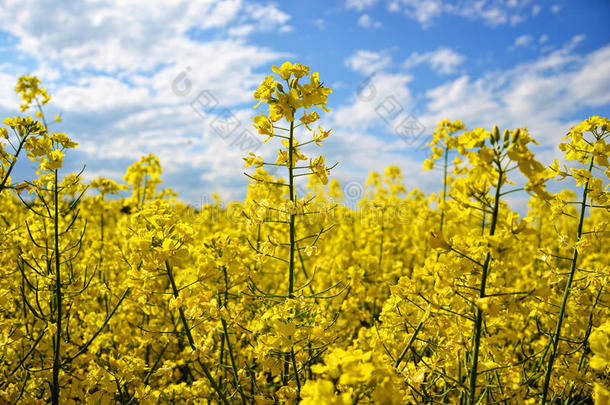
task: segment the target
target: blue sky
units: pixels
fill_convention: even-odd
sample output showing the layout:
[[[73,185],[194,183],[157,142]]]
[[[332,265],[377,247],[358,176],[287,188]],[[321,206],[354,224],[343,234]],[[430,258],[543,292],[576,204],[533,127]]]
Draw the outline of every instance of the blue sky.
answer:
[[[606,1],[581,1],[480,0],[476,1],[404,0],[289,1],[285,2],[186,0],[159,1],[141,0],[109,0],[97,1],[5,0],[0,6],[0,115],[16,115],[19,102],[12,92],[18,76],[28,72],[39,76],[53,97],[46,111],[51,114],[61,113],[64,121],[55,128],[66,132],[81,144],[69,157],[68,169],[76,170],[86,163],[86,179],[103,176],[120,180],[129,164],[148,152],[160,156],[164,171],[164,180],[192,205],[208,201],[215,190],[226,200],[243,198],[247,182],[241,157],[246,155],[251,134],[252,93],[273,65],[288,60],[310,65],[334,91],[328,100],[332,112],[324,116],[322,125],[333,128],[332,136],[321,150],[311,150],[311,154],[323,153],[329,162],[340,162],[332,176],[345,183],[363,183],[371,169],[381,171],[390,163],[402,167],[408,189],[418,187],[428,192],[439,190],[438,173],[421,173],[425,152],[419,148],[441,118],[462,119],[469,128],[498,124],[503,128],[528,127],[533,137],[542,143],[536,152],[546,164],[559,156],[556,144],[572,125],[591,115],[606,115],[610,112],[610,3]],[[253,139],[250,148],[271,159],[276,146],[270,142],[260,147]],[[16,175],[27,177],[31,166],[24,162]],[[203,101],[214,100],[215,108],[201,108]],[[403,123],[416,124],[405,132]]]

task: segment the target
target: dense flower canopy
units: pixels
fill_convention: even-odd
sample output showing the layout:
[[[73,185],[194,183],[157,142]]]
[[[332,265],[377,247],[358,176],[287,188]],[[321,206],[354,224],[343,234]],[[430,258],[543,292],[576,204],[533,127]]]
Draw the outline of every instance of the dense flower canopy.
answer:
[[[276,161],[266,161],[251,151],[244,159],[250,183],[245,201],[222,204],[219,200],[194,208],[183,204],[171,189],[162,188],[162,168],[156,155],[145,155],[128,169],[121,183],[103,177],[86,182],[79,173],[63,174],[63,162],[78,145],[65,134],[49,131],[42,107],[51,99],[36,77],[22,76],[15,90],[23,98],[22,110],[36,109],[34,116],[7,118],[0,130],[0,264],[0,404],[102,404],[239,403],[243,404],[570,403],[610,402],[610,347],[609,234],[610,120],[596,115],[573,127],[559,146],[565,158],[545,168],[530,149],[535,143],[527,129],[469,128],[461,121],[441,120],[433,134],[425,169],[439,169],[444,189],[431,195],[404,187],[401,169],[390,165],[383,174],[372,172],[357,207],[345,205],[342,187],[332,176],[324,155],[308,156],[333,133],[318,124],[332,92],[308,66],[287,62],[271,71],[254,93],[254,99],[268,110],[252,118],[259,135],[278,146]],[[38,165],[34,180],[15,180],[12,168],[24,155]],[[506,196],[515,192],[529,193],[528,213],[523,217],[511,209]],[[567,188],[554,194],[547,185],[556,179]],[[282,174],[270,175],[269,167],[282,169]]]

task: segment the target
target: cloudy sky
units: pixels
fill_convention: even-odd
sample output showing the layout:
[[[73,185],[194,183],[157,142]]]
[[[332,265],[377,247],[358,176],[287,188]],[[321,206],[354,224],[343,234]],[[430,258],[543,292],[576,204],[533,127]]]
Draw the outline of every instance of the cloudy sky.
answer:
[[[458,0],[366,0],[324,1],[166,0],[3,0],[0,6],[0,115],[16,115],[19,102],[13,92],[17,77],[27,72],[39,76],[53,97],[46,110],[48,114],[62,114],[63,122],[55,127],[73,137],[81,146],[69,155],[68,169],[77,169],[86,163],[86,178],[104,176],[120,180],[129,164],[148,152],[159,156],[164,168],[164,178],[188,203],[199,204],[216,191],[225,199],[243,198],[246,182],[242,158],[252,149],[269,158],[275,154],[272,141],[260,147],[250,124],[254,114],[252,93],[273,65],[288,60],[310,65],[334,91],[328,100],[332,112],[324,116],[323,125],[333,128],[332,136],[321,150],[329,163],[340,162],[332,176],[344,182],[363,182],[369,172],[395,163],[403,169],[407,186],[435,192],[439,186],[438,173],[421,174],[421,164],[427,153],[420,147],[441,118],[462,119],[469,128],[498,124],[502,128],[524,126],[542,143],[538,155],[547,163],[558,155],[555,145],[572,125],[591,115],[608,115],[610,108],[610,3],[606,1]],[[18,174],[25,177],[32,166],[22,165]]]

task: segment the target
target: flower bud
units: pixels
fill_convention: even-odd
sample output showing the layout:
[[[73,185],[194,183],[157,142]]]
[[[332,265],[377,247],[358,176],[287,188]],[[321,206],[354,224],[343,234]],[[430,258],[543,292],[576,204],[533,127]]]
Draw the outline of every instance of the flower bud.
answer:
[[[507,129],[505,129],[503,135],[503,145],[505,145],[509,142],[510,138],[510,131]]]
[[[492,143],[495,143],[499,141],[500,137],[500,133],[499,129],[497,125],[494,125],[492,133],[492,138],[491,136]]]
[[[516,143],[519,137],[520,133],[520,128],[517,128],[514,133],[512,138],[511,143]]]

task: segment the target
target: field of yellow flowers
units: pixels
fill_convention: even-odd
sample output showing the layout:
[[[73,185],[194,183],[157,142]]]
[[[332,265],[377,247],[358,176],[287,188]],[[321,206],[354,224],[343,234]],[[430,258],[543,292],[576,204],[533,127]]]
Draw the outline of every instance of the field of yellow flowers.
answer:
[[[217,202],[194,208],[182,203],[170,189],[160,187],[162,168],[156,156],[147,155],[127,169],[123,185],[102,177],[86,184],[79,173],[63,173],[67,150],[78,146],[65,133],[49,131],[43,110],[50,97],[37,78],[23,75],[15,86],[23,101],[23,115],[5,119],[0,133],[0,404],[335,404],[610,404],[609,176],[610,120],[595,115],[572,128],[559,145],[567,164],[541,165],[529,148],[534,141],[526,129],[469,129],[460,121],[442,120],[435,129],[424,169],[438,169],[444,189],[430,195],[404,188],[401,171],[394,165],[369,177],[365,194],[355,209],[343,204],[342,186],[333,177],[324,157],[315,153],[333,131],[317,125],[331,91],[308,66],[286,62],[266,78],[254,94],[260,114],[252,119],[259,134],[278,146],[277,159],[271,163],[252,153],[244,158],[249,182],[246,200],[222,205]],[[26,182],[11,175],[18,160],[27,158],[39,164],[35,179]],[[506,204],[506,195],[517,191],[529,193],[528,213],[522,217]],[[546,185],[561,179],[565,190],[551,194]]]

